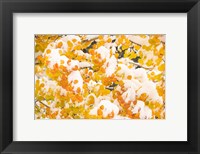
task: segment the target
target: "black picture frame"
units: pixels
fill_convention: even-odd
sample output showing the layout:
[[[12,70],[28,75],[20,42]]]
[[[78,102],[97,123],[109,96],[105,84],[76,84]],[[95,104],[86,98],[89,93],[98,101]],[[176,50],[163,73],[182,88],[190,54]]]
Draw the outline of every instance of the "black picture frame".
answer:
[[[200,85],[199,79],[200,75],[200,44],[199,40],[200,34],[200,4],[199,0],[81,0],[4,0],[0,0],[0,79],[0,145],[1,153],[62,153],[132,153],[136,154],[157,153],[161,153],[165,154],[169,153],[174,154],[184,154],[188,153],[193,154],[200,154],[200,95],[199,91]],[[168,142],[98,142],[30,142],[13,141],[13,57],[13,13],[49,13],[49,12],[53,13],[74,12],[85,13],[83,12],[93,13],[97,12],[122,13],[122,12],[131,13],[187,13],[187,60],[188,64],[187,65],[187,86],[188,88],[187,93],[188,113],[187,117],[188,129],[188,141]]]

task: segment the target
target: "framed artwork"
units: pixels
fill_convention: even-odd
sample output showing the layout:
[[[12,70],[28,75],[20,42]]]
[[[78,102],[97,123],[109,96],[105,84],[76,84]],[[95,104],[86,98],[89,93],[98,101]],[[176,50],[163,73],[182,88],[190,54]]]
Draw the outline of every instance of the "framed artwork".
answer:
[[[198,100],[199,86],[199,53],[199,10],[200,4],[198,0],[189,1],[183,0],[173,1],[167,0],[143,1],[127,0],[129,1],[115,0],[106,1],[98,0],[91,1],[49,0],[1,0],[0,7],[1,13],[0,36],[1,78],[0,86],[1,132],[1,153],[98,153],[189,153],[198,154],[200,149],[199,104]]]

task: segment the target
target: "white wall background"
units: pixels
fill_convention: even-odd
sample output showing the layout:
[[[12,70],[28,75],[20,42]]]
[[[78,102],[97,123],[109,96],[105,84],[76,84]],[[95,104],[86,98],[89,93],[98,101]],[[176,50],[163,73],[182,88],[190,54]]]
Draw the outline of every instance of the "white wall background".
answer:
[[[133,13],[113,14],[38,14],[31,14],[15,13],[13,18],[14,28],[14,67],[14,99],[14,103],[13,140],[16,141],[186,141],[187,139],[187,52],[187,14],[137,14]],[[166,120],[34,120],[34,34],[166,34]]]

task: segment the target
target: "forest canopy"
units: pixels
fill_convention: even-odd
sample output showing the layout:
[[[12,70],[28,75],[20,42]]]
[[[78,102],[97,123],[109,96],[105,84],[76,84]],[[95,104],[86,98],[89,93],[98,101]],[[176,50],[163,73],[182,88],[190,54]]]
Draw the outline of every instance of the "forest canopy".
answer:
[[[148,34],[118,35],[35,35],[35,103],[34,107],[35,113],[35,119],[165,119],[165,35],[161,34]]]

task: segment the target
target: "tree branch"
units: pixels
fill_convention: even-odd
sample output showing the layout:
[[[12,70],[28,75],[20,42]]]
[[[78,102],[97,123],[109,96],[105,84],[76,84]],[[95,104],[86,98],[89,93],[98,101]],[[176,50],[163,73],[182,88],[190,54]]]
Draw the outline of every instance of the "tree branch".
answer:
[[[37,100],[36,102],[35,100],[35,103],[38,102],[43,105],[47,107],[47,108],[51,108],[50,107],[42,102]]]

